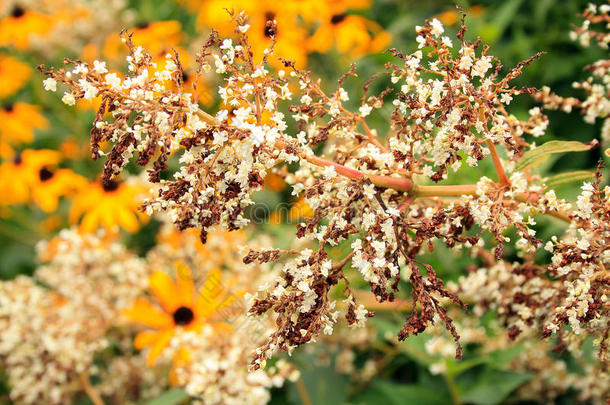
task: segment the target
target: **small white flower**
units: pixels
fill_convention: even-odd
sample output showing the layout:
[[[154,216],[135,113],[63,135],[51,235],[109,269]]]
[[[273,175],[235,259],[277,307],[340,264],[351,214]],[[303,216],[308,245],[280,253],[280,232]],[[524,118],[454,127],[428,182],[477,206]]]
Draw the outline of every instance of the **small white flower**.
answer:
[[[336,177],[337,174],[334,166],[326,166],[323,172],[323,176],[328,179],[332,179],[332,178]]]
[[[111,89],[118,90],[122,87],[121,86],[122,82],[120,77],[118,77],[118,75],[114,73],[110,73],[105,75],[105,82],[109,85]]]
[[[434,18],[431,22],[430,24],[432,28],[431,32],[435,37],[439,37],[444,31],[444,28],[442,24],[438,19]]]
[[[367,104],[363,105],[359,108],[360,115],[363,117],[365,117],[369,115],[373,108]]]
[[[74,96],[70,93],[66,92],[62,98],[62,102],[67,105],[71,105],[69,106],[75,105],[75,103],[76,101]]]
[[[96,60],[92,63],[94,64],[94,68],[93,70],[99,74],[103,74],[108,72],[107,68],[106,67],[106,62],[101,62],[97,60]]]
[[[512,101],[513,97],[506,93],[503,93],[500,98],[502,103],[506,104],[507,106]]]
[[[52,78],[48,78],[43,81],[43,85],[45,90],[55,92],[57,88],[56,89],[57,84],[56,80]]]

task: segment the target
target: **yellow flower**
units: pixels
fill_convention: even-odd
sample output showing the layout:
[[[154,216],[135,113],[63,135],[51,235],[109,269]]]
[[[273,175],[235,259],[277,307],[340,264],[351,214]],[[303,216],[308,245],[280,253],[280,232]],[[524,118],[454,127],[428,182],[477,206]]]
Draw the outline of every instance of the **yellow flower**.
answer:
[[[41,149],[43,150],[26,150],[14,156],[11,160],[3,162],[0,166],[0,194],[2,197],[0,200],[0,205],[5,205],[24,204],[29,202],[32,195],[32,189],[40,180],[40,172],[43,168],[57,165],[60,160],[60,155],[57,151]]]
[[[306,203],[304,198],[300,198],[291,208],[288,214],[288,222],[294,222],[302,218],[307,218],[312,216],[314,211],[310,206]]]
[[[350,15],[342,11],[334,14],[320,25],[314,34],[308,41],[308,50],[323,53],[328,52],[334,43],[341,54],[349,54],[352,58],[364,56],[364,55],[381,51],[388,46],[391,40],[391,35],[378,24],[359,15]]]
[[[144,325],[152,329],[140,332],[135,336],[134,347],[139,350],[150,348],[147,359],[148,366],[153,366],[158,358],[169,344],[170,340],[178,330],[196,330],[205,324],[209,324],[220,330],[231,330],[229,325],[214,319],[216,313],[234,303],[236,296],[232,294],[227,294],[227,290],[223,288],[221,271],[217,269],[210,272],[199,293],[195,295],[195,289],[191,271],[183,262],[177,262],[175,266],[175,281],[165,271],[155,271],[149,278],[149,286],[161,308],[153,304],[145,298],[140,298],[134,302],[132,307],[124,311],[124,315],[133,321]]]
[[[74,197],[69,215],[69,221],[76,224],[80,218],[80,225],[82,230],[86,232],[94,232],[100,225],[108,230],[113,230],[118,226],[133,234],[141,227],[141,221],[146,221],[148,217],[142,214],[138,210],[139,203],[137,197],[144,192],[143,187],[112,181],[105,185],[98,181],[90,184],[86,187],[80,189],[79,193]]]
[[[169,50],[178,46],[182,36],[181,24],[177,21],[170,20],[168,21],[161,21],[149,23],[143,23],[128,32],[133,33],[132,40],[135,46],[141,46],[152,55],[157,55],[165,50]],[[117,34],[109,36],[104,45],[102,51],[106,58],[116,59],[120,58],[126,53],[127,49]]]
[[[182,81],[183,79],[183,87],[186,91],[191,92],[195,83],[197,65],[195,60],[188,51],[178,46],[175,46],[170,49],[162,49],[158,55],[153,55],[153,61],[157,66],[157,70],[161,71],[165,69],[166,60],[166,56],[169,51],[173,54],[174,50],[178,52],[180,63],[183,70]],[[203,75],[200,75],[197,81],[197,90],[196,94],[199,102],[206,106],[211,106],[214,100],[209,89],[209,84]],[[165,83],[166,87],[171,89],[176,90],[175,81],[171,80]],[[151,75],[156,72],[149,72],[149,75]]]
[[[11,96],[23,87],[31,75],[31,71],[30,67],[17,59],[10,56],[0,54],[0,98],[5,98]]]
[[[460,17],[458,11],[454,8],[449,10],[448,10],[437,15],[436,14],[436,18],[444,25],[448,26],[453,25],[457,23]],[[465,13],[470,17],[477,17],[481,15],[484,11],[484,6],[476,5],[469,8]]]
[[[69,196],[88,183],[86,179],[69,169],[57,169],[56,165],[60,162],[60,153],[50,150],[26,150],[0,166],[0,193],[3,197],[2,204],[7,205],[22,204],[33,202],[46,212],[56,211],[59,199],[63,196]]]
[[[77,191],[87,186],[87,180],[83,177],[75,173],[69,169],[55,169],[44,167],[39,170],[37,182],[32,186],[32,199],[44,212],[54,212],[57,208],[58,202],[60,197],[73,195]]]
[[[34,10],[28,10],[19,5],[15,5],[12,9],[10,15],[0,20],[0,46],[13,46],[20,50],[28,49],[32,37],[41,36],[48,32],[52,24],[52,20],[49,16],[39,13]]]
[[[64,140],[59,147],[59,150],[63,156],[67,159],[81,159],[85,157],[90,157],[89,147],[82,142],[81,142],[74,136],[68,136]]]
[[[298,15],[295,11],[295,1],[279,2],[257,2],[249,0],[214,0],[204,2],[198,14],[197,24],[201,27],[213,27],[225,36],[233,35],[234,25],[227,17],[227,9],[233,9],[237,12],[245,11],[249,18],[248,22],[250,26],[247,32],[252,46],[255,62],[259,62],[263,58],[265,49],[269,48],[272,43],[272,35],[267,26],[267,22],[275,20],[278,24],[278,28],[275,34],[277,42],[274,49],[274,54],[295,61],[297,69],[306,66],[307,54],[303,44],[307,36],[306,30],[298,25]],[[274,57],[270,57],[269,62],[275,69],[284,66]]]
[[[34,133],[35,129],[43,129],[48,126],[48,122],[44,116],[40,113],[40,107],[22,102],[16,102],[18,103],[6,105],[0,109],[0,149],[2,152],[1,156],[6,156],[6,151],[12,146],[24,143],[31,143],[34,138]]]
[[[265,179],[265,187],[273,191],[279,192],[285,189],[287,185],[283,177],[275,173],[268,173]]]

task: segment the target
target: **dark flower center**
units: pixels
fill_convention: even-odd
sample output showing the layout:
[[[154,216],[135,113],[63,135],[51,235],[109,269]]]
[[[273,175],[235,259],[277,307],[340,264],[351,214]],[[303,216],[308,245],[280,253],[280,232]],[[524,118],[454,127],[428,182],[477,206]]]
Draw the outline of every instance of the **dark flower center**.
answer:
[[[19,18],[22,17],[25,13],[25,9],[20,6],[16,5],[13,9],[11,13],[11,16],[15,18]]]
[[[182,73],[182,79],[183,83],[187,83],[189,79],[189,74],[184,71]]]
[[[13,160],[13,162],[15,165],[19,165],[21,164],[23,160],[22,159],[21,153],[17,152]]]
[[[338,24],[344,20],[345,20],[346,16],[345,12],[340,14],[336,14],[332,16],[330,21],[332,25],[333,24]]]
[[[266,14],[265,12],[265,18],[266,22],[264,30],[264,36],[268,38],[273,38],[271,37],[277,36],[277,29],[273,21],[274,21],[275,17],[275,14],[271,12],[267,12]]]
[[[102,182],[102,186],[104,191],[107,192],[111,192],[117,190],[119,186],[119,184],[117,181],[111,180],[106,182]]]
[[[142,21],[136,25],[136,28],[141,29],[145,29],[149,27],[150,25],[150,23],[146,21]]]
[[[39,177],[40,181],[44,182],[50,179],[54,176],[54,173],[48,169],[46,168],[42,168],[39,172]]]
[[[182,325],[180,326],[188,325],[194,319],[194,315],[193,311],[189,308],[187,307],[181,306],[174,312],[173,317],[174,323],[177,325]]]
[[[6,104],[3,108],[5,111],[10,113],[11,112],[14,110],[14,104],[10,103],[8,104]]]

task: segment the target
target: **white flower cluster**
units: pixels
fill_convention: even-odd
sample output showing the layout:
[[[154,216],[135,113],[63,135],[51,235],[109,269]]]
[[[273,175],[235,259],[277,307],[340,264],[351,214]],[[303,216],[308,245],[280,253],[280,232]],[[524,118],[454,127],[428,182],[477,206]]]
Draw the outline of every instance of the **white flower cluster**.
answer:
[[[592,124],[599,118],[603,121],[601,134],[602,142],[606,145],[610,145],[610,59],[606,58],[595,62],[585,68],[590,73],[586,80],[572,83],[574,88],[582,90],[587,97],[582,100],[571,97],[561,97],[551,92],[548,87],[543,87],[542,92],[536,97],[543,102],[545,107],[551,109],[560,109],[568,113],[574,108],[581,109],[585,122]],[[603,49],[608,49],[610,42],[610,4],[604,4],[598,5],[590,4],[583,15],[583,24],[570,33],[573,40],[578,40],[581,46],[588,47],[593,42]],[[600,31],[593,29],[600,25]]]
[[[175,362],[174,373],[177,384],[183,386],[189,395],[195,399],[195,403],[215,405],[230,404],[244,404],[263,405],[268,403],[271,397],[269,392],[271,388],[282,386],[287,379],[294,381],[300,376],[295,369],[287,363],[281,360],[268,369],[249,372],[247,368],[248,358],[255,346],[251,336],[246,336],[238,330],[234,333],[224,333],[217,331],[212,327],[206,326],[199,332],[190,332],[182,334],[174,339],[172,345],[188,352],[189,362],[185,363]]]
[[[106,347],[105,330],[103,323],[84,307],[73,304],[68,300],[37,285],[31,278],[21,276],[14,280],[0,283],[0,361],[8,377],[11,399],[19,403],[34,404],[62,404],[69,403],[74,393],[81,390],[80,375],[88,372],[93,363],[95,353]]]
[[[450,41],[443,39],[439,42],[438,38],[443,31],[442,24],[436,19],[426,25],[417,27],[419,47],[428,46],[434,47],[434,51],[428,53],[427,62],[421,50],[405,56],[395,53],[404,60],[404,66],[394,66],[392,72],[392,83],[401,83],[401,95],[393,101],[395,111],[405,118],[410,125],[398,120],[393,116],[395,130],[404,127],[400,132],[409,133],[404,138],[391,136],[389,142],[393,149],[405,154],[408,160],[407,169],[412,170],[413,161],[425,157],[429,163],[420,167],[423,174],[438,181],[447,177],[446,167],[450,165],[456,172],[461,165],[460,152],[466,153],[467,164],[475,167],[490,151],[480,145],[486,141],[507,146],[507,155],[512,158],[517,150],[516,138],[527,132],[537,137],[543,135],[548,122],[539,110],[532,111],[529,121],[520,121],[513,115],[507,113],[503,105],[508,105],[514,96],[521,93],[509,86],[509,82],[520,73],[523,67],[531,62],[533,58],[524,62],[509,72],[505,78],[500,79],[493,68],[493,57],[487,54],[487,47],[478,56],[477,45],[463,41],[457,58],[453,60]]]
[[[120,311],[128,306],[145,288],[148,268],[142,260],[126,251],[122,244],[109,242],[103,235],[84,235],[75,230],[64,230],[55,238],[38,246],[40,258],[45,264],[38,269],[33,279],[23,276],[14,280],[0,283],[0,357],[4,370],[8,373],[12,399],[21,403],[38,403],[61,404],[70,403],[74,393],[83,390],[82,379],[97,373],[98,369],[93,362],[95,354],[108,346],[107,331],[120,323]],[[115,383],[128,383],[123,379],[115,378]]]

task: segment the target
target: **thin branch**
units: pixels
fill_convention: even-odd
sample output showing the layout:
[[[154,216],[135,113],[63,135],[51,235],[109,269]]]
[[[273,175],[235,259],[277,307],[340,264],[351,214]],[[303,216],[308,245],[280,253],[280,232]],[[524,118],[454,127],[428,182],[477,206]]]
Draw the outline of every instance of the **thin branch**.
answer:
[[[311,405],[314,403],[312,403],[308,393],[304,384],[301,377],[299,377],[297,381],[295,383],[300,400],[301,398],[302,405]]]
[[[89,380],[89,376],[87,372],[80,374],[80,380],[84,390],[87,395],[94,405],[105,405],[104,402],[98,392],[91,385]]]
[[[412,194],[416,197],[429,197],[433,196],[440,197],[459,197],[463,195],[476,195],[476,184],[471,184],[469,185],[437,185],[430,186],[418,185],[414,185],[412,190]]]
[[[495,146],[492,141],[488,139],[486,143],[491,153],[491,155],[494,165],[496,171],[498,176],[498,180],[501,185],[506,185],[511,184],[506,174],[499,156]]]

